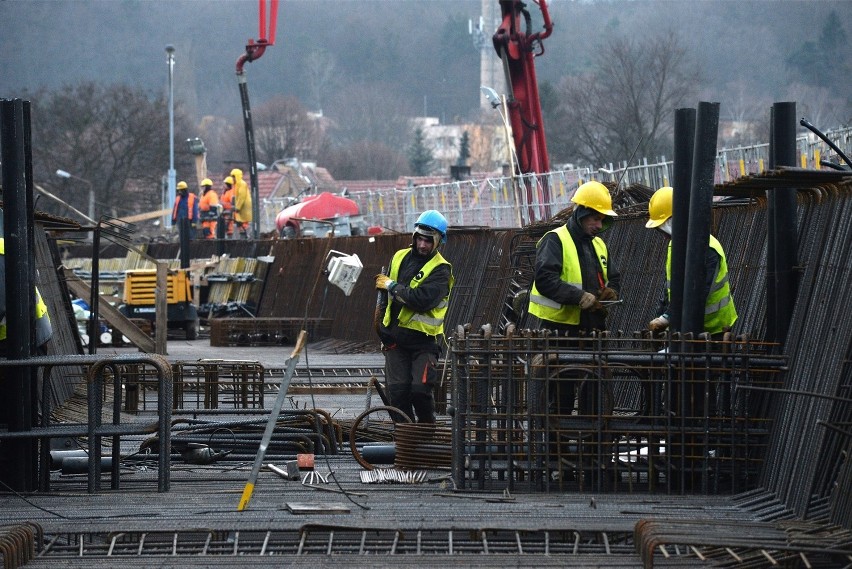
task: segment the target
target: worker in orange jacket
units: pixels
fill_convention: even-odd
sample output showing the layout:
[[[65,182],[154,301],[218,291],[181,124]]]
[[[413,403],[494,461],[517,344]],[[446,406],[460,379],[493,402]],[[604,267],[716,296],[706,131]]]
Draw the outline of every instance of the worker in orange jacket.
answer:
[[[201,182],[202,194],[199,203],[199,208],[202,231],[202,238],[207,239],[214,239],[216,236],[217,222],[219,215],[220,205],[218,195],[214,189],[212,179],[206,178]]]
[[[227,176],[224,180],[225,189],[220,199],[220,203],[222,207],[221,218],[219,223],[222,225],[223,233],[223,237],[230,238],[233,236],[234,223],[233,216],[234,180],[232,176]]]
[[[173,208],[172,217],[172,222],[176,227],[181,219],[188,219],[190,229],[195,229],[198,221],[199,214],[197,197],[195,193],[189,193],[187,184],[184,180],[177,183],[176,189],[177,193]]]

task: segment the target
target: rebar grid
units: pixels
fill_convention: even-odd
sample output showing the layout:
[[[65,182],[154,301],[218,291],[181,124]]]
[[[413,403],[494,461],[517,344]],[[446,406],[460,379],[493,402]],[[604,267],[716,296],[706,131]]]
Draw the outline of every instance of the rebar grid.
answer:
[[[342,526],[308,525],[298,529],[278,530],[210,530],[85,532],[48,535],[37,557],[48,559],[75,558],[169,556],[295,556],[362,555],[366,556],[425,555],[459,556],[466,555],[515,555],[632,556],[635,551],[632,533],[573,529],[555,530],[514,530],[481,528],[459,529],[446,528],[436,529],[404,528],[369,529]]]
[[[746,339],[722,341],[632,337],[557,338],[545,331],[527,331],[520,337],[481,335],[456,336],[453,343],[456,412],[454,438],[453,468],[458,484],[479,489],[505,488],[532,491],[588,491],[708,493],[734,493],[754,488],[766,449],[770,424],[767,412],[768,395],[747,388],[775,388],[781,385],[785,357],[769,354],[771,345]]]

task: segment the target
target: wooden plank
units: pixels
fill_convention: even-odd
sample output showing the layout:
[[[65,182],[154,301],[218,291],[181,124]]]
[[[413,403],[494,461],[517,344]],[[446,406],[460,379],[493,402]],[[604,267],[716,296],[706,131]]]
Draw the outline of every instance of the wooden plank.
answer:
[[[139,348],[144,353],[156,353],[154,341],[114,307],[107,302],[100,302],[98,311],[101,317],[117,330],[129,339],[131,343]],[[91,287],[74,274],[72,269],[63,267],[64,275],[68,289],[80,298],[91,298]],[[96,338],[89,341],[97,341]]]
[[[119,221],[130,223],[147,220],[170,215],[172,210],[169,208],[128,216],[120,218],[119,217]]]

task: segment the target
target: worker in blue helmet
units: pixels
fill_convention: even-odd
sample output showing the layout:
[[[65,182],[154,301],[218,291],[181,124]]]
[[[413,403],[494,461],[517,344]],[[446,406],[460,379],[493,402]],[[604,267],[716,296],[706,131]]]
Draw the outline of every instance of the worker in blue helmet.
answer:
[[[386,362],[385,377],[390,404],[403,412],[418,423],[435,423],[434,390],[438,382],[437,363],[444,335],[444,322],[454,281],[451,264],[438,251],[446,241],[447,219],[437,210],[429,210],[422,213],[415,222],[411,245],[396,252],[390,263],[388,274],[376,274],[376,288],[387,292],[387,300],[378,307],[382,319],[377,328]]]

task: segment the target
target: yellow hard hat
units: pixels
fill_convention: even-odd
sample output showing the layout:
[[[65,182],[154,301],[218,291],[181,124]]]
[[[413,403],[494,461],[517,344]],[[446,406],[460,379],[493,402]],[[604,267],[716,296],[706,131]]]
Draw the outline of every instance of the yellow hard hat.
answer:
[[[602,214],[610,216],[618,216],[612,209],[612,200],[609,192],[605,186],[599,182],[595,181],[590,181],[580,185],[571,199],[575,203],[592,209]]]
[[[208,178],[204,178],[206,179],[203,179],[200,185],[203,187],[204,186],[212,186],[213,184],[212,180]]]
[[[188,187],[187,183],[185,181],[181,181],[177,183],[176,189],[179,190],[187,189]]]
[[[234,184],[234,179],[230,176],[229,176],[224,179],[224,183],[232,185]]]
[[[235,177],[242,177],[243,172],[239,169],[235,168],[230,172],[230,176]]]
[[[652,196],[649,202],[649,219],[646,224],[646,228],[656,228],[662,225],[672,216],[673,206],[673,187],[660,187]]]

